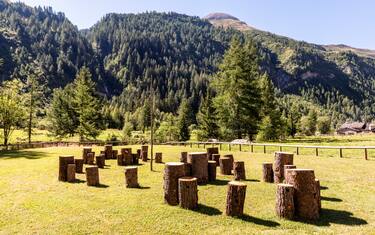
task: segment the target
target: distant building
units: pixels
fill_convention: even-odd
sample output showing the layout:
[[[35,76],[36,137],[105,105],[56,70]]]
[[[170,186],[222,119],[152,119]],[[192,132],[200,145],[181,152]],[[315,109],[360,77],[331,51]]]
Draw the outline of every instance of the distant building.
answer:
[[[340,135],[352,135],[362,133],[375,133],[375,123],[357,122],[347,122],[342,125],[336,130],[336,133]]]

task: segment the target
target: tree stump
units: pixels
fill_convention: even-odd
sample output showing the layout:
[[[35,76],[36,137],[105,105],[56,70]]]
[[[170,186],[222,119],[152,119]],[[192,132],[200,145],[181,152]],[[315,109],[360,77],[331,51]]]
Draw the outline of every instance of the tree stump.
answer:
[[[161,152],[157,152],[156,154],[155,152],[155,163],[162,163],[162,153]]]
[[[194,209],[198,207],[198,195],[197,182],[197,178],[193,177],[183,177],[178,179],[178,183],[179,201],[180,206],[185,209],[190,209],[190,210]]]
[[[87,158],[86,156],[87,160],[87,164],[92,165],[94,165],[95,156],[95,152],[90,152],[88,153],[87,154]]]
[[[147,162],[148,158],[148,147],[147,145],[143,145],[142,147],[141,145],[141,157],[143,162]]]
[[[131,153],[129,154],[127,154],[123,155],[123,165],[128,166],[133,164],[133,157]]]
[[[82,157],[84,164],[88,164],[87,159],[87,154],[91,152],[92,152],[92,148],[90,147],[83,147],[83,152]]]
[[[111,159],[117,159],[118,151],[119,150],[113,150],[112,153]]]
[[[262,164],[263,170],[263,182],[272,183],[274,182],[273,164],[271,163],[264,163]]]
[[[310,220],[317,220],[319,217],[319,213],[318,194],[316,185],[315,178],[314,170],[308,169],[289,169],[288,172],[287,184],[293,185],[295,193],[294,191],[295,214],[300,218]]]
[[[82,159],[75,159],[74,161],[76,168],[76,173],[83,173],[83,168],[84,160]]]
[[[181,151],[180,162],[187,163],[187,159],[188,153],[186,152],[182,152]]]
[[[196,177],[197,179],[198,184],[206,184],[208,181],[208,166],[207,153],[203,152],[197,152],[195,153],[189,153],[188,156],[187,162],[191,164],[191,175],[192,177]]]
[[[125,167],[125,179],[126,187],[129,188],[137,188],[139,187],[138,180],[138,172],[137,167]]]
[[[216,161],[208,161],[208,181],[211,182],[216,180],[216,170],[217,166],[216,165]]]
[[[74,164],[68,164],[67,173],[67,181],[73,183],[71,182],[75,182],[76,178],[75,177],[76,169],[76,165]]]
[[[141,151],[142,153],[141,149],[137,149],[137,153],[139,160],[141,157]]]
[[[211,157],[213,161],[216,161],[216,165],[219,166],[220,166],[220,161],[219,163],[220,155],[221,154],[212,154],[212,157]]]
[[[223,175],[231,175],[231,169],[232,171],[231,164],[231,159],[226,157],[224,157],[219,159],[220,165],[220,173]]]
[[[179,201],[178,197],[178,179],[182,177],[184,177],[185,172],[184,171],[184,163],[176,162],[169,162],[165,164],[164,177],[164,199],[167,204],[172,205],[178,205]]]
[[[243,211],[246,194],[246,184],[236,181],[232,181],[228,183],[228,189],[226,203],[226,215],[229,216],[241,216],[243,215]]]
[[[222,157],[227,158],[228,158],[232,161],[230,161],[230,165],[231,173],[232,173],[234,161],[234,158],[232,154],[227,154]]]
[[[98,156],[96,156],[96,164],[98,167],[99,168],[104,168],[105,164],[105,155],[101,154]]]
[[[292,185],[288,184],[277,184],[276,203],[275,209],[276,211],[277,216],[290,220],[294,218],[295,207],[294,204],[294,189]]]
[[[233,166],[234,180],[238,181],[242,180],[246,180],[246,178],[245,165],[243,161],[235,161]]]
[[[105,159],[111,159],[113,154],[112,155],[113,146],[111,145],[105,145],[104,148],[105,155]]]
[[[316,187],[317,194],[317,198],[319,210],[320,213],[321,210],[321,194],[320,183],[319,179],[315,179]]]
[[[274,171],[274,182],[277,183],[282,183],[284,179],[284,165],[293,165],[293,155],[292,153],[280,152],[275,152],[275,160],[273,169]]]
[[[123,154],[119,154],[118,156],[117,154],[117,165],[120,166],[124,166],[124,155]]]
[[[58,180],[60,181],[67,182],[68,164],[74,164],[74,156],[70,155],[64,155],[59,157],[59,173]]]
[[[213,160],[212,157],[213,154],[219,154],[219,150],[218,147],[211,147],[207,148],[207,154],[208,160]]]
[[[288,170],[291,169],[296,169],[296,166],[294,165],[284,165],[284,179],[285,183],[288,176]]]
[[[133,158],[132,164],[137,165],[139,164],[139,157],[137,153],[133,153],[132,156],[132,160]]]
[[[184,176],[188,177],[192,176],[192,165],[189,163],[184,163],[184,172],[185,172]]]
[[[99,186],[99,171],[97,166],[89,166],[91,167],[86,167],[86,175],[87,185],[90,186]]]

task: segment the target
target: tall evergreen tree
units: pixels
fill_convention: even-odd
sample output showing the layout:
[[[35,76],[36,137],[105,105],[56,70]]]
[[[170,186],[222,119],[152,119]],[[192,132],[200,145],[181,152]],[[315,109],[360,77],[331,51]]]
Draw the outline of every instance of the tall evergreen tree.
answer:
[[[208,88],[207,94],[204,100],[202,100],[199,111],[197,115],[197,119],[199,127],[200,132],[200,136],[202,139],[219,138],[219,129],[218,122],[217,111],[213,104],[212,100],[212,96],[210,91]]]
[[[179,140],[182,141],[186,141],[190,139],[190,134],[189,129],[190,123],[191,125],[189,118],[191,110],[190,104],[188,100],[186,99],[184,99],[181,103],[178,112],[178,119],[177,124],[179,135]]]

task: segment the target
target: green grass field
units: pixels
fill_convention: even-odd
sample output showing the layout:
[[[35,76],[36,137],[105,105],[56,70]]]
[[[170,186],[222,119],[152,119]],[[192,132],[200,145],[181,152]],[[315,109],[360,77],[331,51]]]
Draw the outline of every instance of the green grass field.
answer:
[[[295,221],[289,221],[277,218],[274,211],[275,199],[275,185],[261,182],[261,163],[273,159],[272,154],[250,154],[246,152],[233,152],[236,160],[245,160],[248,181],[244,182],[248,185],[244,211],[245,216],[241,218],[233,218],[224,216],[227,183],[232,177],[218,175],[218,180],[214,183],[199,187],[199,209],[195,211],[184,210],[176,206],[169,206],[163,203],[163,164],[155,164],[155,172],[151,172],[149,163],[139,166],[139,179],[142,189],[127,189],[124,185],[124,167],[118,167],[115,160],[107,160],[108,166],[100,171],[101,187],[86,187],[85,174],[78,174],[79,182],[74,184],[58,182],[58,155],[71,154],[81,157],[81,148],[65,148],[34,149],[15,152],[0,152],[0,233],[7,234],[125,234],[274,234],[375,234],[375,159],[367,161],[354,158],[341,158],[326,156],[295,156],[295,164],[301,168],[313,168],[317,178],[321,179],[322,191],[322,212],[320,220],[314,223]],[[163,161],[177,161],[181,151],[199,151],[204,149],[193,149],[182,147],[157,146],[155,150],[163,152]],[[94,148],[97,152],[102,148]]]

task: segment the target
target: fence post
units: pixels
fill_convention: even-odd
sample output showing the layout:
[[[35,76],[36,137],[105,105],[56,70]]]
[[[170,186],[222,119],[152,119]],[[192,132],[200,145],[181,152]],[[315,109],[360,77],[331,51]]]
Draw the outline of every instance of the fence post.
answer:
[[[299,155],[299,147],[296,147],[296,155]]]
[[[319,155],[318,148],[316,148],[315,151],[315,155],[318,156]]]
[[[231,144],[229,142],[228,147],[229,151],[231,151]]]
[[[340,158],[344,157],[343,156],[342,152],[342,148],[339,149]]]
[[[239,150],[241,153],[242,149],[242,144],[239,144]]]
[[[368,153],[367,148],[363,149],[365,150],[365,160],[368,160]]]
[[[279,149],[279,151],[282,152],[282,146],[280,144]]]
[[[251,153],[255,152],[254,151],[252,143],[250,147],[251,147]]]
[[[220,142],[219,146],[220,152],[222,149],[222,144]]]
[[[266,145],[264,145],[264,154],[266,154]]]

